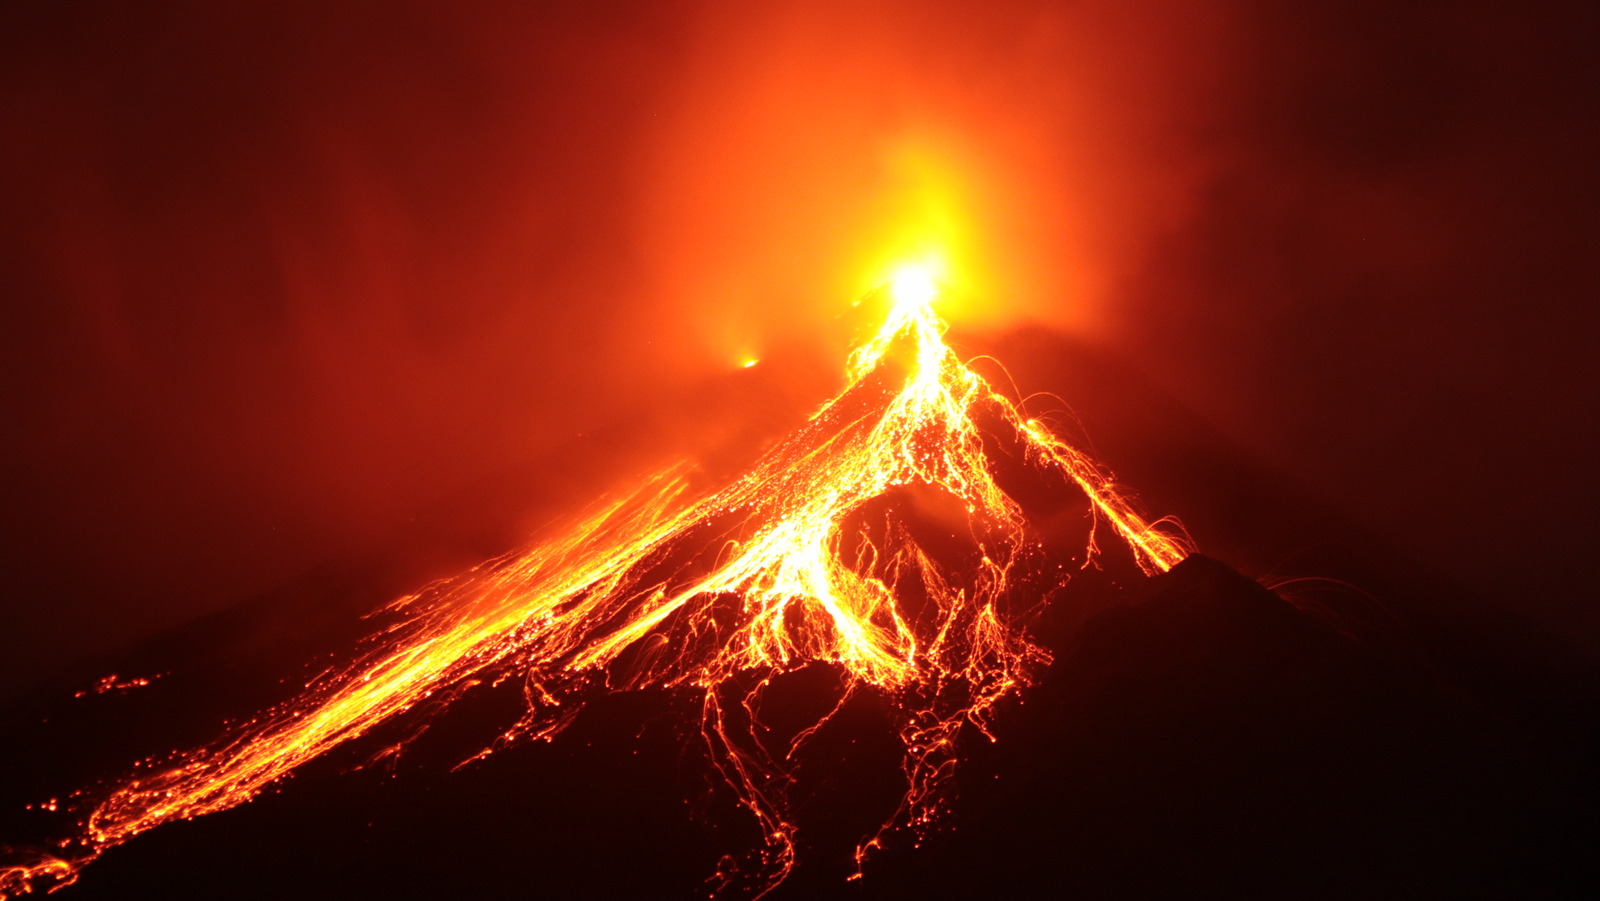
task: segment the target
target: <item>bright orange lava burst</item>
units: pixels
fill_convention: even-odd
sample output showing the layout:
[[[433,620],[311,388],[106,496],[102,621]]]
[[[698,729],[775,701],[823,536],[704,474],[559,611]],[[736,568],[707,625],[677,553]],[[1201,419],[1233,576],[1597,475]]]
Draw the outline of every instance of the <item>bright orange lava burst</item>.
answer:
[[[888,697],[903,747],[907,794],[887,827],[929,823],[955,760],[955,736],[964,722],[985,730],[997,703],[1024,684],[1049,655],[1001,612],[1013,566],[1026,544],[1021,509],[996,482],[979,426],[1008,429],[1032,464],[1071,481],[1087,495],[1093,514],[1124,539],[1147,574],[1170,568],[1188,553],[1186,540],[1147,523],[1114,490],[1102,469],[1020,412],[954,355],[930,306],[937,290],[928,271],[907,268],[895,276],[888,320],[849,359],[849,385],[735,483],[696,497],[681,466],[610,498],[560,536],[393,603],[402,620],[351,665],[318,678],[297,698],[236,728],[216,742],[125,779],[97,804],[59,855],[39,855],[0,871],[0,898],[69,881],[98,854],[151,828],[244,804],[302,764],[428,699],[452,698],[489,672],[523,678],[529,710],[497,743],[553,736],[572,720],[593,677],[612,687],[673,686],[700,693],[703,734],[714,765],[759,824],[766,844],[749,855],[752,865],[723,875],[760,895],[784,880],[795,862],[795,837],[781,778],[794,752],[832,713],[798,735],[786,754],[775,754],[729,718],[725,691],[739,675],[756,685],[738,700],[753,712],[772,677],[818,662],[836,667],[844,676],[838,707],[856,690],[871,689]],[[879,541],[848,532],[848,518],[901,486],[941,491],[962,505],[978,549],[973,572],[947,572],[901,527]],[[927,596],[914,616],[898,601],[913,586]]]

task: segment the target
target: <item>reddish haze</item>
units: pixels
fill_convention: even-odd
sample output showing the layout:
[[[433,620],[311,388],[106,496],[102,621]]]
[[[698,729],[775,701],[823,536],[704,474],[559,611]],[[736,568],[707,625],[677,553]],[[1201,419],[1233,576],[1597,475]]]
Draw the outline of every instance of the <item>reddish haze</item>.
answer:
[[[1507,601],[1568,622],[1592,622],[1581,559],[1593,537],[1595,236],[1594,16],[1577,4],[1507,13],[1465,4],[1088,3],[859,4],[564,5],[554,12],[498,3],[462,11],[389,3],[229,8],[197,2],[139,14],[68,3],[4,13],[0,57],[0,285],[10,302],[4,341],[6,591],[0,684],[16,684],[77,653],[106,648],[240,598],[385,534],[465,486],[515,468],[582,431],[668,403],[712,376],[789,345],[834,355],[839,313],[902,256],[941,255],[954,319],[987,330],[1032,320],[1084,334],[1127,356],[1233,437],[1425,559],[1487,589],[1527,588]]]
[[[1227,12],[1189,3],[1160,11],[1107,3],[1059,9],[1037,4],[994,4],[982,15],[926,3],[756,4],[706,16],[692,30],[681,80],[642,149],[649,164],[643,222],[651,286],[675,317],[689,313],[701,319],[687,353],[726,343],[729,354],[796,329],[812,332],[902,261],[931,254],[944,259],[945,314],[968,326],[995,328],[1035,318],[1078,330],[1108,323],[1115,280],[1137,266],[1156,240],[1185,223],[1212,160],[1191,150],[1189,132],[1229,67]]]

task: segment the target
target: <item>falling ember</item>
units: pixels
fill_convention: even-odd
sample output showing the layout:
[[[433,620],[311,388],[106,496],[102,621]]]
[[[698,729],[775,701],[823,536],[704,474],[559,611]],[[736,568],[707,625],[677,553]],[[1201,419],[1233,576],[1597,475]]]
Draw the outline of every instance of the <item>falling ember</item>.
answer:
[[[926,269],[906,268],[891,281],[888,320],[851,354],[847,387],[731,485],[708,492],[692,491],[687,467],[674,467],[607,499],[563,534],[392,603],[398,624],[376,636],[355,662],[313,680],[300,696],[235,728],[211,745],[146,764],[94,801],[77,834],[52,853],[17,853],[0,873],[0,898],[70,883],[97,855],[151,828],[244,804],[303,764],[427,700],[450,699],[484,679],[521,679],[529,708],[484,755],[517,740],[553,737],[573,719],[589,687],[667,687],[697,693],[709,758],[765,836],[743,866],[718,875],[759,895],[783,881],[795,863],[795,830],[783,779],[794,753],[832,713],[800,732],[785,753],[774,753],[756,737],[757,723],[733,710],[754,711],[773,677],[821,662],[842,674],[837,710],[855,691],[874,690],[889,700],[907,779],[902,803],[885,827],[925,827],[935,817],[963,723],[986,731],[996,706],[1050,660],[1010,613],[1014,568],[1032,548],[1020,507],[995,479],[996,439],[1034,466],[1082,489],[1095,520],[1110,525],[1148,574],[1170,568],[1188,553],[1187,541],[1141,519],[1095,463],[1028,418],[954,355],[930,306],[938,289]],[[973,545],[970,568],[952,572],[902,527],[872,537],[850,523],[875,500],[898,488],[940,492],[960,504]],[[857,859],[877,844],[882,831],[863,840]]]
[[[123,679],[115,674],[110,674],[98,680],[91,689],[80,690],[74,693],[73,698],[82,698],[92,694],[104,694],[111,692],[122,694],[134,689],[146,686],[161,675]]]

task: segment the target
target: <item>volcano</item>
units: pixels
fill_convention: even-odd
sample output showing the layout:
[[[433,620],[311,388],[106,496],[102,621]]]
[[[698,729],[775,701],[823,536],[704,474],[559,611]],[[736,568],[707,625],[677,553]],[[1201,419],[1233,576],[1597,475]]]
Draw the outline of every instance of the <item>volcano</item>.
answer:
[[[1411,896],[1565,884],[1592,816],[1583,761],[1526,736],[1438,683],[1346,637],[1220,563],[1198,555],[1174,523],[1147,520],[1103,468],[996,391],[948,348],[927,294],[897,286],[872,297],[887,319],[852,355],[846,388],[728,485],[707,484],[687,467],[672,467],[611,495],[534,545],[384,605],[366,621],[370,634],[283,700],[179,751],[157,754],[38,813],[73,827],[53,843],[11,848],[0,886],[5,896],[71,883],[78,896],[267,897],[349,894],[604,897],[967,897],[1077,890],[1099,897],[1222,893],[1262,897],[1406,889]],[[166,686],[110,680],[99,705],[149,710]]]

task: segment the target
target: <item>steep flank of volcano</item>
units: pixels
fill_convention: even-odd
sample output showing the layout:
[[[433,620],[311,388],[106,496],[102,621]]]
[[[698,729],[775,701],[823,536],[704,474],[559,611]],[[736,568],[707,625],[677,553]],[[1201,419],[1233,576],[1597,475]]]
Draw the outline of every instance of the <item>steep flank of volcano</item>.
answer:
[[[709,889],[781,899],[1036,897],[1175,898],[1590,896],[1599,793],[1592,752],[1598,685],[1592,677],[1529,681],[1501,664],[1435,666],[1438,647],[1420,638],[1413,657],[1343,633],[1213,559],[1193,554],[1166,571],[1128,542],[1093,497],[1106,478],[1034,440],[1028,423],[985,388],[961,401],[972,431],[929,429],[907,447],[977,447],[1007,516],[987,515],[951,474],[968,471],[924,454],[879,458],[939,475],[864,483],[823,536],[823,582],[841,613],[866,612],[859,634],[908,666],[902,683],[874,682],[853,665],[818,597],[770,598],[777,627],[763,632],[759,590],[703,590],[784,523],[800,523],[816,485],[839,484],[838,458],[872,446],[917,372],[917,334],[904,328],[835,400],[726,487],[701,491],[679,470],[609,500],[573,529],[397,603],[363,625],[377,633],[302,693],[232,732],[237,747],[302,728],[392,657],[531,595],[519,592],[637,528],[662,528],[658,541],[619,562],[614,579],[577,588],[543,608],[570,632],[505,631],[501,657],[468,657],[363,731],[352,731],[236,807],[108,848],[68,894],[87,900],[394,896],[704,898]],[[5,727],[0,828],[8,837],[61,829],[131,781],[125,776],[45,811],[37,803],[50,786],[90,784],[117,753],[104,747],[158,721],[203,749],[136,768],[156,775],[191,761],[225,761],[226,742],[200,746],[221,713],[258,709],[240,699],[227,636],[292,631],[332,599],[358,593],[375,605],[387,590],[326,578],[169,641],[134,667],[110,666],[96,673],[169,673],[124,695],[83,680],[84,697],[39,707]],[[1013,687],[952,667],[973,657],[961,649],[985,617],[959,605],[994,587],[985,556],[1006,579],[990,596],[1001,636],[1024,656]],[[630,629],[633,613],[682,599],[636,639],[585,670],[580,657]],[[11,858],[75,879],[69,853]],[[766,648],[792,655],[740,666],[726,657]],[[1397,611],[1418,599],[1403,591],[1382,596]],[[974,688],[1001,684],[993,701]]]
[[[701,736],[716,771],[759,827],[760,845],[752,854],[725,859],[720,883],[761,894],[780,883],[795,866],[795,827],[789,801],[795,753],[838,711],[862,691],[880,696],[902,751],[903,796],[896,810],[855,849],[858,865],[891,827],[908,826],[918,833],[937,819],[964,726],[988,733],[998,704],[1035,679],[1050,658],[1030,630],[1046,596],[1068,585],[1078,570],[1108,564],[1134,578],[1167,570],[1188,553],[1183,540],[1144,521],[1095,463],[1024,416],[951,352],[925,296],[894,304],[883,327],[852,354],[847,388],[730,485],[699,495],[681,466],[598,503],[586,517],[524,553],[509,555],[391,604],[385,625],[350,662],[319,675],[298,697],[237,726],[212,745],[144,762],[107,792],[84,794],[83,832],[58,854],[39,854],[0,872],[0,895],[71,879],[98,854],[156,826],[235,807],[327,752],[421,706],[435,711],[483,682],[521,684],[527,709],[480,757],[519,741],[556,736],[596,690],[666,688],[699,696]],[[772,680],[820,664],[837,673],[828,703],[782,747],[773,747],[759,713]],[[1073,508],[1084,528],[1074,570],[1047,549],[1030,520],[1059,522]],[[374,756],[396,754],[404,739]]]

